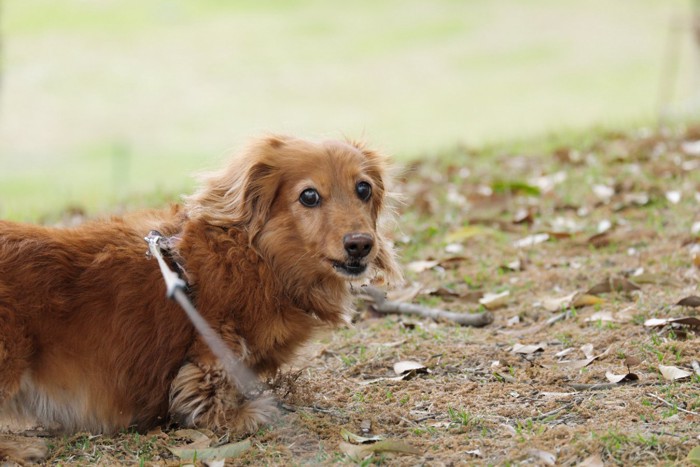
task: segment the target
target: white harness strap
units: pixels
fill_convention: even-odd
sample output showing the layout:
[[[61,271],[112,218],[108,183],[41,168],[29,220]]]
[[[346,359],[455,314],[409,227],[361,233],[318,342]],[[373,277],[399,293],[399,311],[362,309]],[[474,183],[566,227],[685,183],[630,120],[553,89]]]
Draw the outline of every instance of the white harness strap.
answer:
[[[170,269],[163,258],[162,251],[170,249],[165,245],[167,239],[157,231],[152,231],[144,238],[148,244],[150,255],[156,258],[166,284],[166,294],[168,298],[176,301],[185,311],[195,328],[209,347],[213,354],[218,358],[229,378],[237,387],[240,392],[246,397],[250,396],[258,380],[256,375],[240,361],[221,338],[200,314],[191,302],[184,291],[187,287],[186,282],[179,277],[177,273]]]

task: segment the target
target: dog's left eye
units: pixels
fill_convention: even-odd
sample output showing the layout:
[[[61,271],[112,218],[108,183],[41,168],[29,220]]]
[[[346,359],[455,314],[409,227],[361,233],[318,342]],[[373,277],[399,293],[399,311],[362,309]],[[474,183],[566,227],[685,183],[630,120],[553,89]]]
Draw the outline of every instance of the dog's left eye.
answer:
[[[362,181],[364,182],[359,182],[356,186],[356,192],[359,198],[363,201],[367,201],[370,199],[372,192],[372,188],[369,183]]]
[[[303,191],[300,196],[299,200],[304,206],[309,207],[315,207],[319,205],[321,201],[320,194],[316,190],[312,188],[308,188]]]

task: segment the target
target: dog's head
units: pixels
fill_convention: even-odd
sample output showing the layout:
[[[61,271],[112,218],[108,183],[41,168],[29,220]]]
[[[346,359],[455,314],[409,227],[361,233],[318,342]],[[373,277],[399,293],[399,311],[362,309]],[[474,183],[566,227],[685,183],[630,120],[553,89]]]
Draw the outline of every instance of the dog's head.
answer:
[[[322,278],[332,276],[340,279],[355,280],[381,270],[389,281],[400,278],[392,250],[382,233],[381,220],[387,204],[387,163],[384,157],[358,143],[331,141],[316,143],[288,137],[275,136],[256,141],[240,154],[222,171],[208,176],[203,187],[185,201],[189,216],[219,226],[237,226],[247,230],[251,244],[278,269],[293,276]]]

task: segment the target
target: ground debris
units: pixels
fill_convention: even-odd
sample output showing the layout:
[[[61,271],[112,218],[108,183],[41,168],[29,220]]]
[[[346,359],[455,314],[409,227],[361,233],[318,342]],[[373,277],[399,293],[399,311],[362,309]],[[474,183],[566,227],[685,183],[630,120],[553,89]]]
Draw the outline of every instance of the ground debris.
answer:
[[[699,186],[688,169],[700,155],[700,128],[601,134],[585,145],[560,145],[556,151],[489,151],[457,150],[446,162],[417,160],[394,189],[404,199],[417,201],[399,207],[401,235],[395,238],[410,286],[386,299],[383,291],[366,300],[377,310],[394,301],[395,311],[378,313],[359,312],[351,327],[321,336],[321,351],[305,353],[293,376],[274,388],[284,410],[280,422],[247,438],[228,439],[227,444],[249,439],[250,447],[235,462],[251,465],[329,464],[382,462],[387,465],[448,465],[475,462],[481,464],[629,465],[685,462],[696,439],[700,397],[697,318],[698,264],[689,250],[700,242],[697,235],[686,241],[698,218]],[[106,437],[50,438],[49,464],[177,464],[168,447],[182,442],[173,429],[150,435],[127,433]],[[479,319],[478,327],[458,326],[450,315],[415,313],[416,309],[445,311]],[[422,362],[406,378],[393,372],[395,362]],[[359,445],[349,441],[377,437],[386,439]]]

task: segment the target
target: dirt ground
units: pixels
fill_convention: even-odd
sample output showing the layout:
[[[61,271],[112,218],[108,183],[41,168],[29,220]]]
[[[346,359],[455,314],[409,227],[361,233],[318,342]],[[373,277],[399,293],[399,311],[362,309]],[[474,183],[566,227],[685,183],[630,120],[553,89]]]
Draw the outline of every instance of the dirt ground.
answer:
[[[221,438],[205,431],[179,430],[121,434],[112,438],[84,434],[66,438],[43,438],[50,446],[47,464],[106,464],[177,465],[192,462],[170,450],[190,444],[202,453],[194,463],[220,466],[203,449],[240,447],[243,453],[228,458],[227,465],[357,464],[362,465],[699,465],[700,459],[700,317],[700,264],[700,127],[669,131],[640,130],[624,134],[600,134],[577,143],[482,149],[456,148],[439,161],[420,162],[403,168],[395,188],[403,201],[398,207],[396,243],[405,268],[406,284],[388,294],[391,301],[465,313],[491,313],[494,322],[478,328],[411,315],[378,313],[369,299],[360,297],[352,326],[326,334],[307,348],[296,364],[271,383],[282,408],[279,422],[245,439]],[[396,362],[413,361],[421,364],[401,377],[393,369]]]

